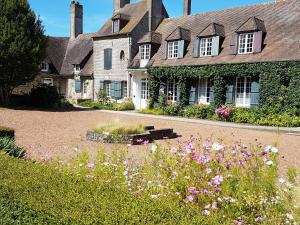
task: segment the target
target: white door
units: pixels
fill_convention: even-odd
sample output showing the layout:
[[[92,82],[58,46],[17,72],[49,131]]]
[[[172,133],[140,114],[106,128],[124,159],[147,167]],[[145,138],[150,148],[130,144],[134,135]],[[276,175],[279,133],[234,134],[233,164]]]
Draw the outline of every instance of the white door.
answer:
[[[82,92],[83,96],[82,95],[83,99],[87,99],[88,97],[87,93],[88,91],[88,81],[84,81],[83,84],[83,89],[82,87],[83,94]]]
[[[140,80],[139,90],[140,96],[140,109],[143,109],[147,108],[148,105],[149,93],[148,79],[147,78],[143,78],[141,79]]]
[[[251,88],[251,78],[247,77],[241,77],[236,79],[236,106],[239,107],[250,107],[250,102],[251,102],[250,98]]]

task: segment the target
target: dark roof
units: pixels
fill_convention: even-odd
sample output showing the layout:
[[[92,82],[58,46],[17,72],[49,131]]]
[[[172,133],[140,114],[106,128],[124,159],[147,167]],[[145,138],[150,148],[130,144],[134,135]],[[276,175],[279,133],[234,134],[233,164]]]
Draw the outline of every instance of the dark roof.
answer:
[[[79,75],[82,76],[86,76],[88,77],[93,76],[94,72],[93,56],[93,54],[91,54],[88,60],[81,71]]]
[[[118,33],[114,34],[112,34],[112,19],[114,19],[114,17],[110,18],[94,36],[95,37],[101,37],[124,34],[127,34],[133,31],[133,30],[138,24],[140,22],[147,12],[147,1],[140,1],[140,2],[128,4],[121,8],[119,14],[122,15],[126,15],[128,22]]]
[[[138,42],[138,44],[151,43],[161,44],[162,36],[160,33],[153,32],[149,32],[145,34]]]
[[[164,54],[166,47],[165,41],[161,46],[158,52],[154,57],[154,66],[198,65],[209,64],[239,63],[246,62],[279,61],[300,61],[300,0],[283,0],[272,2],[237,8],[233,8],[193,15],[166,19],[161,23],[156,32],[161,33],[164,41],[177,27],[181,27],[191,31],[192,40],[204,29],[211,23],[216,23],[224,25],[225,33],[225,38],[219,55],[214,57],[207,57],[193,58],[193,47],[191,42],[187,48],[186,56],[182,59],[165,60]],[[230,38],[241,26],[254,17],[264,22],[266,32],[266,36],[264,40],[264,45],[261,53],[256,54],[238,55],[230,55]],[[258,20],[255,19],[256,27],[262,25],[257,23]]]
[[[266,27],[265,29],[264,21],[261,20],[255,17],[251,17],[243,24],[238,28],[236,32],[240,32],[255,31],[261,31],[266,32]]]
[[[190,41],[191,39],[191,35],[190,30],[183,28],[179,26],[180,27],[178,27],[164,40],[168,41],[183,40]]]
[[[60,74],[64,75],[68,75],[73,74],[74,66],[76,64],[82,64],[82,62],[86,59],[93,49],[93,41],[91,37],[95,34],[93,33],[86,33],[88,34],[83,34],[79,35],[76,39],[72,40],[70,40],[67,49],[66,54],[64,58],[63,64],[61,69]]]
[[[53,64],[57,72],[58,70],[58,73],[61,69],[66,52],[69,41],[69,38],[65,37],[48,37],[47,57],[45,61],[45,62]]]
[[[128,20],[126,21],[130,20],[130,16],[129,16],[125,14],[118,13],[116,14],[112,17],[112,20],[120,19],[123,20]]]
[[[198,36],[199,37],[216,36],[218,36],[225,37],[225,33],[224,26],[220,24],[215,23],[211,23],[211,24],[207,26],[204,30],[202,30]]]

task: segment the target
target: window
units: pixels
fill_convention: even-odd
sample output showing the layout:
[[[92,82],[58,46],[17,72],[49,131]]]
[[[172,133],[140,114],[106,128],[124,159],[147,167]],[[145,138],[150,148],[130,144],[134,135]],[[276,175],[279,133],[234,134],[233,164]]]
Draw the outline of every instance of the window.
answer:
[[[111,81],[105,81],[104,86],[105,89],[104,89],[107,96],[110,97],[112,96],[112,88]]]
[[[81,68],[79,64],[75,64],[77,65],[74,65],[74,70],[75,74],[76,74],[80,73],[81,69]]]
[[[109,70],[112,69],[112,49],[110,48],[106,48],[108,49],[104,49],[104,68],[105,70]]]
[[[179,45],[179,41],[175,41],[171,42],[168,42],[168,58],[170,59],[174,59],[178,58]]]
[[[81,80],[75,80],[75,91],[76,93],[80,93],[81,91]]]
[[[246,34],[240,34],[239,37],[239,44],[238,53],[240,54],[244,54],[253,53],[254,39],[254,34],[252,33],[248,33]]]
[[[150,44],[144,44],[146,45],[142,45],[141,48],[141,60],[149,60],[150,58]]]
[[[147,78],[143,78],[142,80],[141,78],[141,99],[146,100],[150,99],[149,98],[149,91],[148,80]]]
[[[207,56],[212,56],[212,38],[201,38],[200,41],[200,57]]]
[[[44,63],[44,61],[41,65],[41,71],[44,72],[48,72],[49,68],[49,64],[48,63]]]
[[[113,20],[113,33],[116,33],[120,31],[120,20],[116,19],[118,20]]]
[[[83,84],[83,93],[86,94],[87,94],[88,87],[88,83],[86,80]]]
[[[127,81],[122,81],[122,97],[125,98],[127,97],[127,89],[128,91],[127,86]]]
[[[178,91],[176,82],[174,81],[168,81],[167,84],[167,100],[172,102],[176,102],[178,100],[177,91]]]
[[[125,52],[122,50],[120,53],[120,60],[123,61],[125,60]]]
[[[43,84],[45,84],[49,86],[53,86],[53,79],[51,78],[44,78],[43,80]]]
[[[201,104],[210,104],[211,96],[211,82],[207,79],[201,79],[199,85],[199,93],[198,102]]]
[[[250,107],[251,101],[251,78],[247,77],[241,77],[236,79],[236,106],[241,107]]]

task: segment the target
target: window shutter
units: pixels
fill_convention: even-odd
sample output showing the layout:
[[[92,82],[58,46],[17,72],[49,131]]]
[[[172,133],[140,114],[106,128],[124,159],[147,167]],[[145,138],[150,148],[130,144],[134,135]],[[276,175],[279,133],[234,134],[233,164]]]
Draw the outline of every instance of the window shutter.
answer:
[[[263,32],[261,31],[257,31],[259,32],[255,32],[254,35],[254,44],[253,53],[260,53],[262,50],[262,46]]]
[[[110,90],[111,94],[110,96],[111,98],[115,98],[115,81],[109,81],[111,82],[110,86]]]
[[[199,57],[199,52],[200,48],[199,50],[200,43],[200,40],[197,36],[193,43],[193,57],[195,58]]]
[[[109,70],[112,69],[112,49],[108,48],[110,49],[104,49],[104,68],[105,70]]]
[[[210,104],[213,104],[214,102],[214,90],[213,92],[214,87],[212,86],[211,85],[210,92]]]
[[[178,40],[178,58],[183,58],[184,56],[184,40],[180,40],[179,42]]]
[[[81,80],[75,80],[75,91],[76,93],[80,93],[81,91]]]
[[[233,104],[234,100],[234,85],[232,79],[231,82],[230,80],[226,86],[226,104]]]
[[[115,99],[121,99],[122,97],[122,85],[121,81],[115,81],[114,84],[114,95]]]
[[[232,34],[230,42],[230,54],[235,55],[237,54],[238,48],[238,37],[239,37],[238,33],[233,33],[235,34]]]
[[[217,56],[219,55],[220,43],[220,36],[214,36],[212,39],[212,56]]]
[[[189,103],[190,105],[194,105],[196,100],[196,84],[194,83],[191,87],[190,92]]]
[[[164,42],[162,45],[162,50],[161,59],[166,60],[168,57],[168,42]]]
[[[259,105],[259,81],[256,79],[252,81],[251,84],[250,102],[251,107],[255,107]]]
[[[104,81],[100,81],[99,91],[100,89],[100,91],[104,91]]]

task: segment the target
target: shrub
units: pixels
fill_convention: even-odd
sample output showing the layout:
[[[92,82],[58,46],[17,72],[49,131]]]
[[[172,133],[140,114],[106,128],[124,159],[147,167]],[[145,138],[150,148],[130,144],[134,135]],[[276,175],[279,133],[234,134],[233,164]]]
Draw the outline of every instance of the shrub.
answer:
[[[104,90],[100,90],[102,91],[99,91],[98,96],[98,101],[100,105],[102,105],[106,106],[111,104],[111,99],[109,97],[108,98],[106,92]]]
[[[70,109],[74,108],[73,104],[70,103],[67,99],[63,98],[62,97],[59,103],[59,108],[66,109]]]
[[[112,123],[110,124],[104,125],[96,128],[95,127],[94,132],[101,134],[112,134],[117,136],[121,135],[122,136],[134,134],[140,134],[145,133],[145,130],[143,126],[142,125],[130,126],[123,124]]]
[[[118,111],[123,111],[134,110],[135,108],[134,104],[131,99],[125,99],[127,100],[123,100],[125,101],[121,103],[114,103],[109,107],[108,108],[108,109]]]
[[[45,84],[34,87],[29,94],[29,99],[31,105],[37,107],[47,108],[59,105],[61,97],[58,92],[57,88],[55,86],[43,85]]]
[[[16,146],[14,139],[12,139],[8,137],[0,137],[0,150],[4,151],[10,155],[15,157],[20,158],[24,157],[25,153],[25,150],[22,148]]]
[[[194,118],[205,119],[209,116],[210,106],[208,105],[201,104],[199,105],[195,105],[187,107],[182,114],[186,117]]]
[[[144,109],[138,110],[139,113],[145,114],[160,115],[165,115],[165,113],[163,109],[161,108],[155,108],[151,109],[148,108]]]
[[[225,105],[220,107],[215,110],[215,114],[218,115],[221,120],[229,121],[231,117],[232,117],[236,110],[235,106],[233,105]]]
[[[166,114],[171,116],[175,116],[180,115],[180,106],[178,104],[174,103],[175,104],[170,104],[166,105],[163,109],[165,113]]]
[[[83,103],[90,103],[93,101],[90,99],[77,99],[77,104],[79,104],[79,105]]]
[[[14,139],[15,135],[15,133],[13,129],[5,127],[0,127],[0,138],[3,137],[7,137],[13,139]]]

